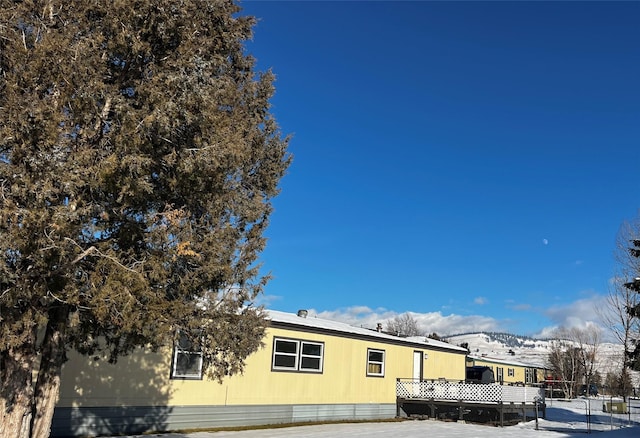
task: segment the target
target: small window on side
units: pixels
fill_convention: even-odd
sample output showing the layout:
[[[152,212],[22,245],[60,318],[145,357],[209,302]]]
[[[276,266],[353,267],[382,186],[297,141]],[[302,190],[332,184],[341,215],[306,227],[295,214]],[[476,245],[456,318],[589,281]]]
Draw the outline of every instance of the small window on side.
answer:
[[[171,376],[172,379],[202,379],[202,353],[198,348],[194,347],[192,343],[186,335],[180,334],[174,348]]]
[[[299,341],[280,339],[274,339],[274,348],[273,361],[272,365],[273,369],[288,370],[297,370],[298,366],[298,355]]]
[[[367,376],[382,377],[384,376],[385,354],[385,350],[367,349]]]
[[[301,345],[302,345],[300,359],[300,371],[322,372],[323,364],[323,344],[316,343],[302,342]]]

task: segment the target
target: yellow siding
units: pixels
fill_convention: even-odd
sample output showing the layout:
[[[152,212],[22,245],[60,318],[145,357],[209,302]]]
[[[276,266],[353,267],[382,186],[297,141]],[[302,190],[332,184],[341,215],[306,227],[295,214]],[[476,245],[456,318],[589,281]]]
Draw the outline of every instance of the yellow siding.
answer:
[[[465,368],[465,354],[454,354],[449,352],[424,350],[427,358],[424,362],[424,374],[423,378],[426,380],[443,378],[448,380],[459,381],[463,381],[466,375]]]
[[[110,366],[103,361],[94,362],[74,356],[63,370],[60,406],[189,405],[322,404],[357,403],[394,403],[396,398],[395,389],[396,378],[411,378],[413,374],[413,351],[423,351],[423,375],[425,379],[439,379],[463,380],[465,376],[465,354],[422,349],[416,349],[411,346],[386,344],[375,340],[365,340],[278,328],[270,328],[264,340],[265,347],[248,357],[244,375],[227,378],[221,384],[206,378],[202,380],[170,380],[171,349],[156,354],[141,351]],[[322,373],[271,371],[273,337],[290,338],[324,343],[324,364]],[[370,377],[366,376],[367,348],[385,350],[385,377]]]
[[[105,357],[98,361],[91,358],[82,357],[75,353],[70,353],[68,362],[64,365],[62,371],[60,397],[57,407],[133,406],[164,406],[168,404],[170,391],[169,366],[171,351],[164,354],[139,350],[132,355],[122,358],[115,364],[107,363]]]
[[[536,374],[536,379],[537,383],[541,383],[545,381],[547,377],[548,373],[547,374],[547,369],[543,368],[536,368],[535,372]]]

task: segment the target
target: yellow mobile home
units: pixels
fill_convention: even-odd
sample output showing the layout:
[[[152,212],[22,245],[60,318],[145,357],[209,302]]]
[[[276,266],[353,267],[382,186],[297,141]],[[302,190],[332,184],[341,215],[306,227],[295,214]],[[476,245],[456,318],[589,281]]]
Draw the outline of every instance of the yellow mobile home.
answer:
[[[509,384],[516,384],[531,385],[539,383],[544,380],[544,368],[538,365],[525,363],[513,360],[493,358],[485,356],[478,357],[470,355],[467,359],[467,366],[488,366],[494,371],[494,375],[496,383]]]
[[[282,423],[393,418],[396,414],[396,378],[464,380],[466,349],[438,341],[424,338],[401,338],[376,331],[318,318],[301,311],[296,314],[268,311],[270,322],[264,341],[265,347],[248,357],[244,374],[228,378],[221,383],[203,377],[198,353],[180,345],[156,353],[140,351],[111,365],[102,360],[93,360],[73,355],[63,369],[60,399],[54,415],[51,436],[83,436]]]

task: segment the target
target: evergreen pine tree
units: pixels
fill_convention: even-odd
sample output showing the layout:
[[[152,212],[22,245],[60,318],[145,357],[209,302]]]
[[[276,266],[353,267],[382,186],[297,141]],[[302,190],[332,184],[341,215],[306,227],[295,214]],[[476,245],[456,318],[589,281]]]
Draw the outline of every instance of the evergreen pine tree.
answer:
[[[264,233],[281,178],[290,162],[286,143],[270,112],[274,75],[254,72],[254,59],[244,53],[244,42],[251,37],[254,18],[241,16],[239,6],[233,0],[116,0],[105,2],[86,0],[3,0],[0,4],[0,378],[0,437],[47,437],[60,382],[60,369],[70,349],[89,354],[105,349],[112,361],[140,346],[155,348],[171,343],[178,330],[199,344],[210,377],[219,378],[243,371],[244,359],[260,346],[266,324],[261,307],[252,305],[268,278],[259,276],[257,258],[265,244]]]
[[[640,339],[636,338],[634,341],[635,346],[633,351],[627,352],[628,357],[627,359],[629,368],[640,371]],[[633,246],[628,249],[631,256],[636,259],[640,260],[640,239],[635,239],[631,241]],[[636,293],[640,293],[640,275],[624,285],[626,288]],[[636,304],[635,306],[627,308],[627,312],[634,318],[640,318],[640,304]]]

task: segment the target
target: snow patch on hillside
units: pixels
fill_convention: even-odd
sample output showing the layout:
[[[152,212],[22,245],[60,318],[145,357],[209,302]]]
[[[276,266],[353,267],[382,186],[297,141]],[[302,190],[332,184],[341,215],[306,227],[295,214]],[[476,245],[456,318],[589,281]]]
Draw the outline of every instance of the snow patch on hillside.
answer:
[[[502,360],[511,360],[544,368],[549,363],[547,359],[552,347],[552,340],[542,340],[505,333],[467,333],[446,337],[447,342],[457,345],[467,344],[471,355],[476,356]],[[617,372],[621,366],[624,350],[621,344],[603,343],[598,346],[598,359],[595,367],[603,378],[610,372]],[[638,373],[634,373],[634,386],[640,386],[640,379]]]

